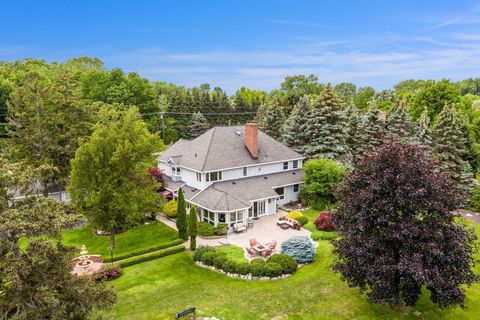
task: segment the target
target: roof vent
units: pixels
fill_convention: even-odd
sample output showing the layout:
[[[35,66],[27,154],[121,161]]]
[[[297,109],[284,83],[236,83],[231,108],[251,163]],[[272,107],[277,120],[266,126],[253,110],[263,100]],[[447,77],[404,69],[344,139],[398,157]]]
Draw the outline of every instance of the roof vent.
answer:
[[[198,190],[196,188],[192,188],[191,190],[192,192],[196,192]]]
[[[195,153],[195,158],[197,158],[197,153]]]
[[[232,184],[235,185],[237,183],[233,181]]]
[[[234,133],[238,136],[241,136],[241,131],[237,131]]]
[[[264,179],[267,180],[269,178],[265,176]]]
[[[296,175],[296,172],[292,172],[293,175]]]

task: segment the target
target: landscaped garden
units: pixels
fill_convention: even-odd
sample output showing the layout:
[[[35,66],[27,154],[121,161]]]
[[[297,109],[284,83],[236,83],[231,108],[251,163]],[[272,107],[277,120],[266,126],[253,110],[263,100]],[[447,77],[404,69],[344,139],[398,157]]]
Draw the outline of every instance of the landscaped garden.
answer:
[[[248,281],[230,278],[218,273],[196,266],[190,254],[184,252],[125,268],[122,277],[108,283],[113,284],[118,296],[118,301],[111,311],[104,314],[107,319],[171,319],[175,313],[192,306],[197,307],[198,315],[215,316],[221,319],[435,319],[475,319],[480,313],[480,283],[467,288],[466,310],[457,307],[445,310],[439,308],[430,301],[427,293],[422,296],[415,307],[402,307],[392,308],[367,302],[365,296],[360,294],[358,289],[349,288],[331,268],[334,261],[331,244],[325,240],[320,240],[315,261],[300,268],[289,278],[277,281]],[[231,253],[236,247],[224,247],[226,251]],[[480,227],[475,224],[477,236],[480,234]],[[480,272],[478,265],[475,272]]]

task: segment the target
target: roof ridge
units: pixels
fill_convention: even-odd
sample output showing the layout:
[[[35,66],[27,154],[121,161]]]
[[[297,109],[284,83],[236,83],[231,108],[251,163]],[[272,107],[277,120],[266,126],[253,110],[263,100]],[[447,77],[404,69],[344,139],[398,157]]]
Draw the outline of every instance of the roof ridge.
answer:
[[[212,143],[213,137],[216,130],[216,127],[211,128],[212,132],[207,149],[202,166],[201,170],[202,172],[204,171],[208,156],[209,156],[210,150]]]

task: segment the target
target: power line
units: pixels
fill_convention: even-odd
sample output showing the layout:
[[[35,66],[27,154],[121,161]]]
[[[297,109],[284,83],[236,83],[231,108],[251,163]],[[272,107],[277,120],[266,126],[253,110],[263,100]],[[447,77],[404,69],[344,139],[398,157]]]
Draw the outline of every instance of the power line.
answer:
[[[168,111],[164,112],[143,113],[140,115],[144,116],[160,114],[168,114],[187,115],[192,115],[196,113],[197,112],[177,112]],[[204,115],[241,115],[252,114],[256,114],[256,112],[217,112],[215,113],[201,113]]]

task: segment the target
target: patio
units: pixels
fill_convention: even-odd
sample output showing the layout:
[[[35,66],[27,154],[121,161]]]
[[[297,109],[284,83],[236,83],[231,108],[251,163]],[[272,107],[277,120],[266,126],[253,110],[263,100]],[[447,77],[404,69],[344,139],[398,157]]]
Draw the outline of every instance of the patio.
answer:
[[[286,212],[278,209],[276,214],[262,217],[254,221],[253,227],[248,228],[247,231],[239,233],[228,233],[227,238],[229,243],[240,247],[244,249],[250,246],[249,239],[255,239],[262,244],[272,242],[274,239],[277,243],[276,251],[279,252],[281,244],[293,236],[305,236],[310,237],[311,232],[303,228],[299,230],[291,229],[281,229],[277,224],[278,219],[282,216],[286,215]],[[318,245],[315,241],[313,245]],[[247,254],[244,255],[249,258]]]

